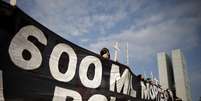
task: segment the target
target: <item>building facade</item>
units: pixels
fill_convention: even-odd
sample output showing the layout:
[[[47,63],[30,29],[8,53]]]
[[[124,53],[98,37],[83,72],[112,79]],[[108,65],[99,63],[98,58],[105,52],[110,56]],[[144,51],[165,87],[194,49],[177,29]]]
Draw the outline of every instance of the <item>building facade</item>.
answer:
[[[169,88],[174,91],[175,91],[176,96],[182,99],[182,101],[192,101],[191,94],[190,83],[188,77],[187,71],[187,67],[184,56],[183,55],[180,49],[177,49],[172,51],[171,57],[170,57],[165,53],[164,52],[160,53],[157,54],[157,58],[159,74],[160,83],[162,87],[162,88],[166,89]]]
[[[169,89],[174,90],[174,85],[173,87],[174,83],[173,72],[171,63],[170,59],[166,53],[164,52],[160,53],[158,53],[157,56],[158,65],[159,69],[158,67],[159,71],[159,81],[162,86],[163,89],[166,89],[171,88]]]

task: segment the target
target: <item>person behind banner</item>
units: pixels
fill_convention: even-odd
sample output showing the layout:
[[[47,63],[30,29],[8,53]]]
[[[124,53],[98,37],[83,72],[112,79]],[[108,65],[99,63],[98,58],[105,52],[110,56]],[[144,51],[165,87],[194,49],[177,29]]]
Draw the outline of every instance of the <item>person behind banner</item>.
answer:
[[[103,57],[105,59],[110,59],[110,53],[108,49],[106,48],[102,48],[100,52],[101,57]]]
[[[144,78],[142,74],[139,74],[137,77],[142,81],[144,81]]]

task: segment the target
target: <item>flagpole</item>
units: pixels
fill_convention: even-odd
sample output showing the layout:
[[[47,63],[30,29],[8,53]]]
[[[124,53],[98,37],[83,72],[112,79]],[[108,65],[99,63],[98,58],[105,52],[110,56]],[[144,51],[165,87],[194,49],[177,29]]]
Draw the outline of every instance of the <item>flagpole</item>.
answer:
[[[153,80],[153,74],[151,70],[150,77],[151,75],[151,80]]]
[[[144,72],[144,78],[146,79],[147,78],[146,75],[145,70]]]

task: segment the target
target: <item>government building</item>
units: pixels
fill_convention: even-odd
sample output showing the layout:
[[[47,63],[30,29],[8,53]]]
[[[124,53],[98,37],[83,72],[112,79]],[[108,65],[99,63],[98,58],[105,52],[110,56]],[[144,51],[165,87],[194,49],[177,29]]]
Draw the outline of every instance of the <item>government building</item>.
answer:
[[[158,53],[157,56],[158,69],[159,73],[159,77],[160,85],[161,85],[163,89],[170,89],[174,92],[175,96],[176,96],[183,101],[192,101],[191,95],[190,82],[188,78],[187,69],[187,67],[184,56],[181,51],[180,49],[176,49],[171,52],[171,57],[164,52]]]

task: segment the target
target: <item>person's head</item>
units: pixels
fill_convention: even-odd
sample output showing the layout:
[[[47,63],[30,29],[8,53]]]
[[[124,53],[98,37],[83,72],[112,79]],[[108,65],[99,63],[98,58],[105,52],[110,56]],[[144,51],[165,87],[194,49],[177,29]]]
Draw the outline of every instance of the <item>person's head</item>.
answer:
[[[144,80],[144,78],[142,74],[140,74],[137,76],[140,80]]]
[[[100,54],[103,58],[108,59],[110,59],[110,54],[108,49],[106,48],[102,48],[100,52]]]

